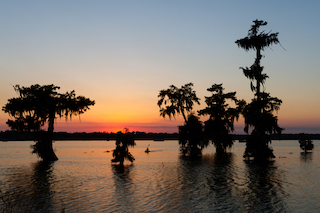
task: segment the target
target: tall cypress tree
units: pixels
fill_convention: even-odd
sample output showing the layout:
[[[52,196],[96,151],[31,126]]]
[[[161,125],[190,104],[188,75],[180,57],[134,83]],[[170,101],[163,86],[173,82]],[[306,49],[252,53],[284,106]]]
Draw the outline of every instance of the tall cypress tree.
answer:
[[[271,143],[271,139],[270,135],[273,133],[281,134],[282,128],[279,127],[277,121],[278,121],[277,116],[273,116],[273,112],[278,110],[282,102],[281,100],[275,97],[271,97],[268,93],[265,92],[263,87],[268,75],[263,72],[264,67],[260,64],[262,56],[261,52],[272,45],[279,43],[278,37],[278,33],[264,32],[266,31],[259,32],[259,27],[267,25],[267,22],[260,20],[255,20],[246,37],[238,40],[235,43],[241,48],[245,49],[246,51],[253,50],[256,52],[256,57],[254,63],[250,68],[246,67],[239,67],[242,69],[245,76],[250,79],[251,83],[250,84],[252,92],[254,92],[254,97],[251,102],[244,109],[243,113],[245,121],[245,132],[249,133],[249,127],[253,129],[250,136],[247,138],[246,149],[244,155],[245,158],[250,158],[252,157],[256,160],[266,160],[270,158],[274,158],[273,151],[269,144]]]

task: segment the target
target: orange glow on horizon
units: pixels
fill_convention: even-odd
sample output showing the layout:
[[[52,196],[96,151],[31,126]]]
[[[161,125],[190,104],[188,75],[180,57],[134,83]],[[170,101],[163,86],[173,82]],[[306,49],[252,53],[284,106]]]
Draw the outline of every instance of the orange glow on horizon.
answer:
[[[119,131],[124,131],[124,128],[128,128],[130,132],[136,131],[143,132],[166,133],[171,133],[178,132],[178,126],[184,123],[179,121],[174,121],[170,122],[169,120],[159,120],[157,121],[148,123],[144,123],[116,122],[79,122],[73,121],[69,122],[59,121],[61,122],[56,122],[55,129],[56,132],[60,131],[63,132],[106,132],[111,133],[111,132],[115,133]]]
[[[81,116],[84,120],[89,122],[110,123],[148,123],[153,122],[158,119],[158,110],[157,108],[153,109],[147,108],[144,106],[137,106],[129,104],[124,104],[126,105],[112,105],[107,108],[109,109],[103,109],[105,108],[98,107],[91,110],[82,115]]]

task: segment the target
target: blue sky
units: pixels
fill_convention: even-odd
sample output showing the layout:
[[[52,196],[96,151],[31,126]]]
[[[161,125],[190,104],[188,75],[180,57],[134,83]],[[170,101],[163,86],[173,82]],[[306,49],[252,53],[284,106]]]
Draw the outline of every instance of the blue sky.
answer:
[[[314,1],[185,1],[0,1],[0,73],[0,103],[2,107],[9,98],[16,96],[12,86],[16,84],[27,86],[34,84],[54,84],[61,87],[61,92],[75,90],[78,95],[83,95],[96,101],[96,105],[79,119],[74,119],[66,124],[63,119],[57,126],[58,131],[113,131],[117,128],[128,127],[132,130],[159,131],[177,131],[176,126],[183,123],[179,116],[174,120],[164,119],[159,116],[159,109],[156,104],[159,91],[174,83],[177,87],[193,81],[196,92],[203,102],[195,110],[204,108],[204,97],[210,94],[205,90],[215,83],[223,83],[226,92],[237,91],[237,97],[249,101],[253,97],[249,80],[244,77],[239,67],[249,66],[253,63],[255,54],[238,48],[235,41],[246,36],[253,20],[260,19],[269,22],[264,31],[279,32],[280,45],[273,46],[265,51],[262,63],[269,77],[264,88],[272,95],[282,99],[283,103],[278,115],[280,124],[288,132],[320,132],[319,90],[320,44],[318,40],[320,34],[318,26],[320,2]],[[7,129],[5,123],[9,116],[0,111],[0,130]],[[238,132],[242,134],[243,119],[236,124]]]

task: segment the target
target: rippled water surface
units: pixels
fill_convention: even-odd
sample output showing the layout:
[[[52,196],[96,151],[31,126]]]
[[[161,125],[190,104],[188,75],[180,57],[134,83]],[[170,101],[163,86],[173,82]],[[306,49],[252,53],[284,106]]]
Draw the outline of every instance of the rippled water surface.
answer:
[[[130,150],[136,159],[133,165],[128,163],[123,169],[111,164],[112,155],[111,151],[115,146],[113,141],[60,141],[53,143],[59,160],[48,165],[40,162],[36,156],[31,154],[30,145],[34,142],[0,142],[0,199],[5,199],[0,208],[5,208],[25,212],[165,212],[320,212],[319,194],[320,190],[320,141],[314,141],[315,149],[310,153],[305,154],[300,152],[298,141],[274,141],[272,145],[276,158],[274,162],[264,166],[260,166],[243,162],[244,143],[236,143],[228,155],[221,157],[215,156],[215,149],[210,147],[205,150],[202,158],[193,161],[179,156],[179,147],[177,141],[156,142],[152,141],[136,141],[137,146]],[[143,152],[150,143],[150,153]]]

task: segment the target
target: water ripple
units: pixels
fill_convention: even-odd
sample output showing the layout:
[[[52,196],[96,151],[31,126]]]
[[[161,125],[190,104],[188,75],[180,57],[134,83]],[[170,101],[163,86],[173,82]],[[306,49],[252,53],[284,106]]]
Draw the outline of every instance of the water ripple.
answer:
[[[320,158],[316,153],[306,156],[299,153],[282,158],[265,165],[258,165],[242,162],[242,150],[236,151],[222,155],[206,153],[200,159],[192,159],[180,157],[177,152],[178,146],[157,144],[159,152],[144,153],[144,148],[151,142],[143,142],[140,149],[133,150],[133,154],[137,160],[133,165],[128,165],[123,168],[110,164],[111,154],[105,153],[106,147],[99,148],[99,142],[93,142],[97,148],[93,150],[81,147],[73,151],[65,150],[61,144],[59,155],[60,160],[51,164],[45,164],[31,160],[17,164],[5,158],[2,162],[9,162],[7,167],[1,163],[0,188],[2,197],[9,198],[9,203],[0,205],[0,210],[5,208],[5,205],[12,205],[17,213],[21,209],[36,212],[59,212],[63,210],[67,212],[223,212],[292,212],[319,210],[319,204],[315,200],[319,199],[319,188],[318,183]],[[23,154],[21,159],[28,159]],[[89,152],[91,156],[83,154]],[[89,147],[86,143],[84,147]],[[29,155],[26,151],[21,151]]]

